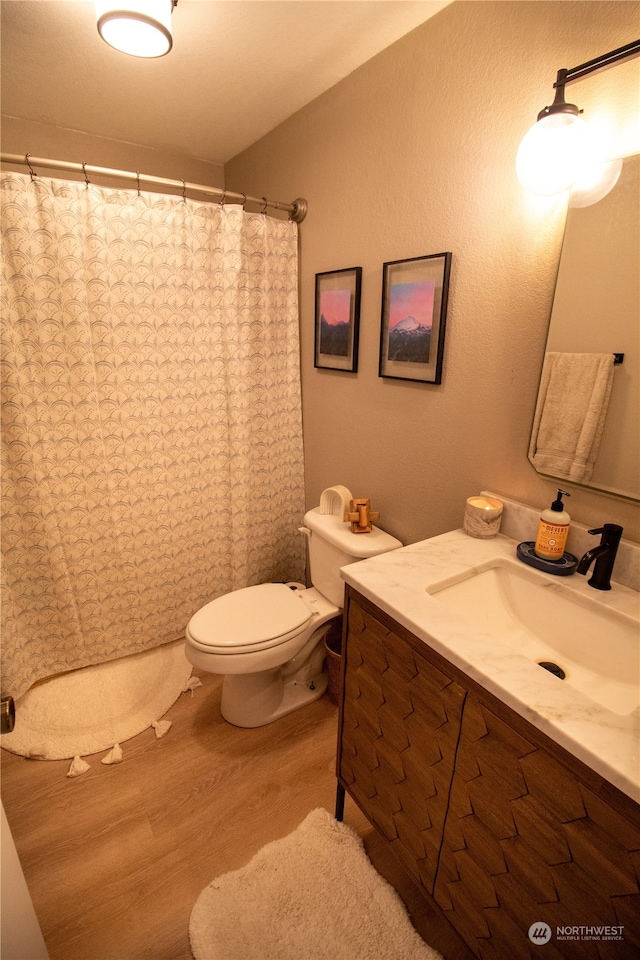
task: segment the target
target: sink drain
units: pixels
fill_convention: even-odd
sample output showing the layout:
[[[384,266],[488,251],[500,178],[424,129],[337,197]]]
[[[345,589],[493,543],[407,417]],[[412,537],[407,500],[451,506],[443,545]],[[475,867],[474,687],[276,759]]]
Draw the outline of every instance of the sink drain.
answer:
[[[561,667],[554,663],[549,661],[538,661],[538,664],[542,667],[547,670],[560,679],[565,679],[566,675],[565,671]]]

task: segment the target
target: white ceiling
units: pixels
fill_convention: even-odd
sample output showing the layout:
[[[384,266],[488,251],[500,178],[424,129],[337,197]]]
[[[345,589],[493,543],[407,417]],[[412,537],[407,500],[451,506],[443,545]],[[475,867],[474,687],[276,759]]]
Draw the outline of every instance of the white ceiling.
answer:
[[[28,119],[223,164],[386,47],[437,13],[451,0],[323,0],[180,0],[172,15],[174,47],[166,57],[145,61],[116,52],[101,40],[96,29],[93,0],[2,0],[2,112],[15,118]]]

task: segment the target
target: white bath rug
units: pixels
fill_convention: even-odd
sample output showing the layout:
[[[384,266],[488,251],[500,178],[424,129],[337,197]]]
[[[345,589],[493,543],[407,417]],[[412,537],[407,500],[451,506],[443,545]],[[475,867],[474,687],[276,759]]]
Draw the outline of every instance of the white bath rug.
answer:
[[[442,960],[441,955],[423,941],[411,925],[405,907],[395,890],[379,875],[367,857],[360,837],[346,824],[337,822],[328,811],[320,808],[312,811],[293,833],[262,848],[245,867],[217,878],[202,891],[191,913],[189,930],[192,952],[196,960],[334,960]]]
[[[157,722],[184,691],[193,687],[192,667],[184,655],[184,641],[180,640],[116,660],[63,674],[35,686],[17,700],[14,731],[0,738],[1,746],[12,753],[39,759],[55,760],[73,758],[109,750],[109,758],[102,762],[117,763],[122,757],[120,744],[155,724],[156,736],[162,736],[168,729],[164,720],[159,733]],[[84,772],[81,764],[74,763],[72,777]]]

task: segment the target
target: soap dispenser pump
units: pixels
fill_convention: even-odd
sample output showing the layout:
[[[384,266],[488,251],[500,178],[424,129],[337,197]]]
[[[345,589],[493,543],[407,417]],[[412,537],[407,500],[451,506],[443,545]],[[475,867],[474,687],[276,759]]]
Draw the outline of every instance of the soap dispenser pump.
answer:
[[[534,549],[537,556],[548,561],[561,561],[564,555],[570,524],[570,517],[564,508],[562,496],[571,496],[567,491],[557,490],[557,497],[552,503],[549,509],[545,510],[541,513],[536,541]]]

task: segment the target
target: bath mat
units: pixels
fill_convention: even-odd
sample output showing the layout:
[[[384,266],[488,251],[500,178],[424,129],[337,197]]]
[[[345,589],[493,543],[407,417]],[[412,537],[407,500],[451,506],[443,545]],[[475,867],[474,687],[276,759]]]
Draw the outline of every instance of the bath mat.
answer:
[[[385,960],[442,960],[440,953],[426,944],[414,929],[399,895],[377,872],[366,855],[362,841],[352,828],[335,820],[327,810],[320,808],[313,810],[293,833],[262,848],[245,867],[217,878],[202,891],[192,910],[189,929],[192,952],[196,960]]]
[[[107,763],[118,762],[118,755],[112,748],[142,732],[160,719],[173,704],[188,684],[193,668],[184,655],[184,641],[180,640],[116,660],[62,674],[33,687],[17,700],[14,731],[0,737],[0,745],[10,752],[32,758],[52,760],[75,758],[105,750],[112,750]],[[81,764],[76,764],[76,774],[82,771]]]

